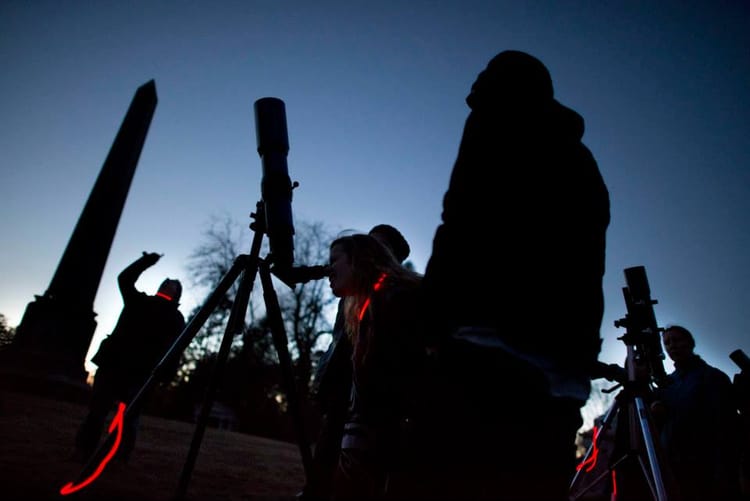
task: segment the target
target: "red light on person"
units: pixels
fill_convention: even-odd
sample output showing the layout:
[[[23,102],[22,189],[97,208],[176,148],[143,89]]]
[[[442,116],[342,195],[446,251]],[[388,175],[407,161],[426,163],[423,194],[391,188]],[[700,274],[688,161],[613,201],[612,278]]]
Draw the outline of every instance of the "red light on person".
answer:
[[[387,275],[386,273],[382,273],[377,281],[373,286],[373,290],[376,291],[380,289]],[[369,296],[362,307],[359,314],[359,320],[361,321],[371,301]]]

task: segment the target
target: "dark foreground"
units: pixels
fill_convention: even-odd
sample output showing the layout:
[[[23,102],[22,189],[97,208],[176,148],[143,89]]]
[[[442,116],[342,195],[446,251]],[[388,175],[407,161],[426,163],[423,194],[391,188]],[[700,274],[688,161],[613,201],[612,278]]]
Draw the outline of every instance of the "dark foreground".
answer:
[[[65,484],[76,479],[82,466],[68,459],[76,430],[86,411],[84,405],[22,393],[0,390],[0,499],[7,501],[36,500],[79,501],[110,500],[173,501],[195,430],[195,425],[148,416],[141,418],[141,429],[134,453],[127,465],[111,463],[94,483],[73,495],[61,496],[58,491]],[[209,500],[292,500],[303,484],[305,478],[297,445],[237,433],[207,428],[186,492],[186,501]]]

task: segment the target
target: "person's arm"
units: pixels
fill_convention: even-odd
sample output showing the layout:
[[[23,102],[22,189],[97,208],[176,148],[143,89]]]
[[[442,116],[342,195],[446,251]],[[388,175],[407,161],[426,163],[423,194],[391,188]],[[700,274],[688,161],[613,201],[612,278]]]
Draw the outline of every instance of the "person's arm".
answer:
[[[156,263],[160,259],[161,255],[157,253],[148,253],[144,251],[142,256],[127,267],[118,275],[118,284],[123,298],[126,303],[138,294],[135,283],[141,274],[148,268]]]

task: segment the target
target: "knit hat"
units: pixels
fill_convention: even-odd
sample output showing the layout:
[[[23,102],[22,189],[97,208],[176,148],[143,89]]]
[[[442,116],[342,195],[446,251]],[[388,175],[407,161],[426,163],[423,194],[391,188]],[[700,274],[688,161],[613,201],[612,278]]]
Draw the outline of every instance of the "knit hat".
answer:
[[[466,99],[467,104],[474,110],[502,103],[506,105],[520,105],[528,103],[551,101],[553,97],[553,85],[549,71],[540,60],[524,52],[513,50],[507,50],[499,53],[490,61],[485,69],[478,76],[472,87],[470,95]]]
[[[368,233],[372,236],[377,233],[379,236],[383,237],[384,243],[393,253],[399,262],[403,262],[410,255],[410,246],[402,234],[393,226],[386,224],[378,224],[371,229]]]
[[[178,303],[181,296],[182,288],[181,284],[179,280],[167,278],[161,284],[158,290],[158,292],[166,295],[171,298],[171,300]]]

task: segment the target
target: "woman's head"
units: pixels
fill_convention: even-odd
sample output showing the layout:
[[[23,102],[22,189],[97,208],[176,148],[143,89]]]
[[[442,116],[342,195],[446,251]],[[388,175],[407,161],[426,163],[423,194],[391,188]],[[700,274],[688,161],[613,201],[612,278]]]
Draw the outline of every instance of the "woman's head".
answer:
[[[421,275],[400,265],[392,251],[371,235],[358,233],[338,237],[331,244],[330,249],[329,282],[334,295],[344,298],[344,323],[346,331],[354,346],[353,357],[356,367],[361,367],[367,357],[374,334],[374,322],[366,322],[364,328],[362,320],[366,313],[371,320],[380,316],[374,295],[395,287],[413,287],[419,283]]]
[[[353,234],[337,238],[330,245],[330,272],[329,279],[331,288],[334,294],[339,297],[356,296],[367,296],[372,292],[372,288],[382,274],[398,273],[401,266],[390,252],[375,238],[366,234]]]

